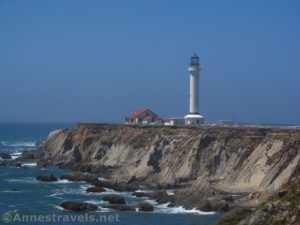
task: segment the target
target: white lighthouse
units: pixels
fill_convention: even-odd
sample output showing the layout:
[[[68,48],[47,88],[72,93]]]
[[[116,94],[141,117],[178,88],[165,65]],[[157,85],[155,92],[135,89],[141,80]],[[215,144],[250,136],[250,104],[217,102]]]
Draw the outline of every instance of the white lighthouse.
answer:
[[[189,108],[189,114],[184,117],[185,119],[185,125],[201,124],[204,122],[204,118],[199,113],[199,75],[200,69],[199,58],[195,53],[191,58],[191,59],[188,70],[189,70],[190,80],[190,87]]]

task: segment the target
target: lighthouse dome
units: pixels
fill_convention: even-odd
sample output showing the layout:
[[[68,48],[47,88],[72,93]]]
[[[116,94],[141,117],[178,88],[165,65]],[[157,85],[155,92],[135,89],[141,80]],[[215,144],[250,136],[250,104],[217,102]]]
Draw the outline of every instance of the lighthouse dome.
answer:
[[[194,54],[191,58],[190,65],[199,65],[199,58],[196,54],[195,52]]]

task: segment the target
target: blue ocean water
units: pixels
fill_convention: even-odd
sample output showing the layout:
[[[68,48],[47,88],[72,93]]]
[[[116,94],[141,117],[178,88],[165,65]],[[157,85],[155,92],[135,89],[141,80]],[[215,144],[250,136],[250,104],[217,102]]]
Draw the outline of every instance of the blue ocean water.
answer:
[[[109,193],[116,193],[114,190],[108,190],[103,193],[86,193],[86,188],[90,187],[90,184],[83,182],[71,182],[64,180],[48,183],[36,181],[35,177],[40,174],[46,174],[50,172],[57,176],[67,173],[69,170],[64,170],[53,167],[41,168],[29,163],[20,168],[10,167],[0,167],[0,224],[60,224],[64,225],[75,224],[107,224],[130,225],[134,224],[141,225],[214,225],[219,218],[221,214],[211,213],[205,213],[195,210],[185,210],[181,207],[173,208],[169,208],[165,205],[160,205],[153,201],[146,199],[137,198],[130,195],[132,193],[118,193],[123,196],[129,205],[135,205],[141,201],[148,201],[152,203],[155,208],[154,212],[149,213],[135,212],[120,212],[103,208],[106,203],[102,201],[102,196]],[[55,129],[63,128],[72,126],[72,124],[8,123],[0,123],[0,152],[9,152],[12,154],[18,153],[25,150],[34,148],[46,138],[49,132]],[[95,212],[85,213],[77,213],[63,210],[58,205],[65,200],[78,200],[93,203],[99,205],[99,210]]]

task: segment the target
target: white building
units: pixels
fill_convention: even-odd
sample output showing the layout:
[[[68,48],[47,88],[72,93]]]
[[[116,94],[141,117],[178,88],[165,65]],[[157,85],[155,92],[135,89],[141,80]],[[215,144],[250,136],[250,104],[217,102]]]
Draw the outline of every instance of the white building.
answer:
[[[164,122],[159,116],[149,109],[145,108],[142,108],[126,116],[125,121],[126,124],[161,124]]]
[[[165,121],[165,125],[170,126],[178,126],[185,125],[185,121],[183,117],[171,117],[166,123]]]
[[[203,116],[199,114],[199,77],[200,69],[199,57],[195,54],[191,58],[191,59],[188,70],[189,70],[190,80],[190,88],[189,109],[189,114],[188,114],[184,117],[185,119],[185,124],[188,125],[201,124],[205,121],[204,120]]]

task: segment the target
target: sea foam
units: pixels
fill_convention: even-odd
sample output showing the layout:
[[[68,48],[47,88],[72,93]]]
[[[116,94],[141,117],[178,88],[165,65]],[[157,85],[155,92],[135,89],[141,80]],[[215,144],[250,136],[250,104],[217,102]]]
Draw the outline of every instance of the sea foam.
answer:
[[[155,208],[154,213],[158,213],[175,214],[189,214],[206,215],[212,215],[216,213],[217,212],[205,212],[198,210],[194,208],[195,209],[185,209],[185,208],[181,206],[177,207],[169,207],[167,206],[171,203],[159,204],[157,204],[156,201],[152,200],[147,200],[147,201],[155,206]]]
[[[37,163],[22,163],[21,166],[24,167],[33,167],[37,166]]]
[[[7,182],[14,183],[32,183],[30,184],[34,183],[38,183],[38,182],[35,178],[29,177],[25,177],[23,178],[19,178],[21,179],[16,178],[10,179],[6,179]]]
[[[74,183],[74,181],[70,181],[66,179],[60,179],[54,183],[61,184]]]
[[[18,158],[23,154],[20,152],[15,152],[11,154],[11,157],[13,160]]]
[[[12,147],[35,147],[36,145],[36,143],[31,141],[27,142],[13,142],[4,141],[0,142],[3,146]]]

